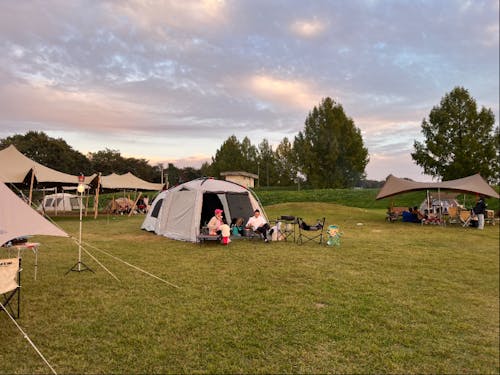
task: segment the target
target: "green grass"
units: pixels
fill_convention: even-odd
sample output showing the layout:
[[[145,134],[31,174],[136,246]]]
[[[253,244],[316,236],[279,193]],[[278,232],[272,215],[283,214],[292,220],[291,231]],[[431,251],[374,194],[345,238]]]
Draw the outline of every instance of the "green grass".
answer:
[[[307,222],[326,215],[327,224],[338,224],[344,232],[340,248],[282,242],[267,244],[257,241],[233,241],[228,248],[212,243],[201,245],[174,241],[139,230],[143,217],[100,217],[97,221],[87,217],[83,224],[83,240],[181,287],[174,288],[89,248],[121,281],[117,282],[84,253],[82,260],[97,272],[66,272],[77,260],[77,246],[69,239],[38,237],[41,243],[37,281],[33,280],[33,254],[26,253],[23,258],[23,310],[19,323],[59,373],[128,374],[161,373],[458,373],[497,374],[499,370],[499,226],[486,226],[484,231],[454,226],[440,227],[384,222],[385,208],[371,209],[342,206],[330,203],[291,203],[266,206],[268,216],[290,215],[303,216]],[[48,369],[4,313],[0,313],[0,373],[48,373]],[[77,237],[78,219],[58,217],[58,224]]]

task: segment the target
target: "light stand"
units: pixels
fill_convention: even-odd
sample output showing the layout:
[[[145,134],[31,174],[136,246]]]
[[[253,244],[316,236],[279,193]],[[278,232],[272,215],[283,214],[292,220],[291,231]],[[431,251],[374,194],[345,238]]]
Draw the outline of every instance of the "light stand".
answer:
[[[82,239],[82,219],[83,197],[83,193],[85,190],[85,186],[83,183],[83,174],[79,178],[79,184],[77,190],[79,194],[80,211],[79,214],[79,241],[78,245],[79,249],[78,254],[78,262],[70,269],[65,273],[67,274],[72,271],[80,272],[84,271],[88,271],[95,272],[91,268],[81,261],[81,257],[82,245],[81,247]]]

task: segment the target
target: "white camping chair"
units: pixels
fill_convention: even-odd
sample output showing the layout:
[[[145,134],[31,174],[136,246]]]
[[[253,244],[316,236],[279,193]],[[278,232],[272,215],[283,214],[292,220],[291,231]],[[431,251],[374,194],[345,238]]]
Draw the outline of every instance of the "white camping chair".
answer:
[[[5,309],[9,309],[12,316],[19,319],[20,313],[20,304],[21,282],[20,271],[21,273],[21,258],[17,257],[16,258],[0,259],[0,293],[3,297],[2,305],[3,305]],[[11,303],[17,294],[17,315],[14,311]]]

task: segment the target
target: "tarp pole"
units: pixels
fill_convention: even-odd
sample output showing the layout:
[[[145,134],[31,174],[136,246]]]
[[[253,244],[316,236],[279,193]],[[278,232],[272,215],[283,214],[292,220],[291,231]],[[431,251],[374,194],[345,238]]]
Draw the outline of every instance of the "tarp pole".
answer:
[[[96,219],[98,215],[99,194],[100,188],[101,178],[101,174],[99,171],[97,182],[97,186],[95,191],[94,208],[94,219]]]
[[[439,214],[438,216],[440,224],[442,221],[442,207],[443,209],[442,202],[440,196],[440,189],[438,186],[438,194],[439,210]]]
[[[57,187],[53,188],[55,189],[55,216],[58,216],[58,194]],[[62,200],[63,204],[63,209],[64,207],[64,199]]]
[[[140,198],[142,194],[142,192],[139,192],[139,194],[137,196],[136,200],[135,200],[131,209],[128,216],[130,217],[132,215],[133,211],[136,206],[138,201]]]
[[[32,201],[32,197],[34,181],[34,169],[32,169],[30,185],[29,198],[28,203],[31,208]]]
[[[43,191],[42,203],[41,207],[42,205],[42,211],[45,216],[46,211],[45,210],[45,199],[46,195],[45,193],[45,189],[41,190]]]
[[[89,196],[88,191],[86,197],[85,212],[85,217],[87,217],[88,210]]]

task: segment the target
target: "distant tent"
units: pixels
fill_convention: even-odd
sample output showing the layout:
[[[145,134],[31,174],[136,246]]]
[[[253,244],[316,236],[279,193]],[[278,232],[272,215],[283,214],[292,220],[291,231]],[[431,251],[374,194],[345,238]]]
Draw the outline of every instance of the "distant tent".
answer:
[[[426,210],[436,213],[438,210],[442,209],[444,213],[447,213],[449,207],[462,207],[457,198],[457,193],[452,194],[440,193],[438,197],[427,194],[421,203],[419,208],[422,213]]]
[[[66,193],[57,193],[55,194],[46,195],[37,209],[39,211],[52,213],[53,212],[69,212],[79,210],[80,206],[79,199],[77,195],[70,194]]]
[[[200,178],[177,186],[162,192],[155,198],[141,228],[172,239],[196,242],[202,226],[206,225],[213,215],[216,208],[220,208],[224,211],[223,215],[229,225],[236,218],[242,217],[246,220],[253,215],[254,209],[260,209],[261,213],[265,216],[262,208],[257,200],[247,188],[231,182],[207,178]]]
[[[2,182],[0,182],[0,246],[15,238],[30,235],[44,235],[69,237],[69,235],[51,223],[29,206],[15,194]]]
[[[411,191],[436,189],[437,190],[448,190],[467,193],[477,194],[490,197],[499,198],[499,194],[478,174],[477,174],[459,179],[432,183],[417,182],[395,177],[390,175],[376,197],[377,200],[403,193]]]
[[[98,202],[99,198],[99,190],[136,190],[144,190],[159,191],[163,188],[163,184],[153,183],[143,180],[129,172],[125,174],[121,175],[113,173],[109,175],[105,176],[98,175],[92,180],[91,184],[96,187],[96,195],[95,202]],[[135,207],[140,196],[140,193],[131,208],[130,213],[134,211]],[[94,205],[94,217],[96,218],[98,214],[98,205]]]

